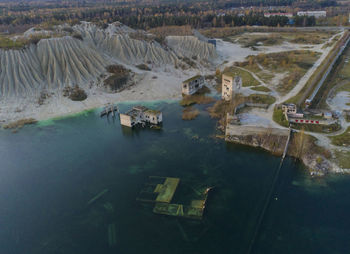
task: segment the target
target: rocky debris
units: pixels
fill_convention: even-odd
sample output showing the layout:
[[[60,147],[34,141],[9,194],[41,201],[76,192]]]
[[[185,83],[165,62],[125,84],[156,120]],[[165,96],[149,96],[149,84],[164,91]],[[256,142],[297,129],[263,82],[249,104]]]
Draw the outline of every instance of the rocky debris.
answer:
[[[50,98],[51,96],[46,90],[42,90],[44,91],[41,91],[38,99],[38,103],[39,105],[43,105],[46,99]]]
[[[122,65],[114,64],[116,65],[111,65],[106,68],[108,72],[112,74],[103,81],[103,87],[104,91],[111,93],[115,93],[121,91],[132,84],[131,80],[131,76],[135,75],[131,71],[127,69]]]
[[[311,176],[322,176],[330,172],[337,172],[337,166],[329,160],[329,152],[317,146],[313,137],[298,133],[294,133],[290,141],[288,151],[288,155],[301,160],[308,170]],[[244,134],[248,127],[241,126],[242,132],[235,135],[225,135],[225,141],[262,148],[278,156],[283,154],[287,139],[287,135],[281,135],[272,133],[267,129],[255,134],[250,133],[247,135]]]
[[[33,124],[37,122],[37,120],[33,118],[27,118],[25,119],[21,119],[17,121],[9,123],[5,125],[3,125],[3,128],[6,129],[15,129],[22,128],[24,125]]]
[[[275,155],[279,156],[283,154],[285,144],[287,140],[287,136],[283,135],[278,135],[270,133],[265,133],[267,134],[247,135],[226,135],[225,140],[231,142],[247,145],[255,147],[259,147],[271,152]]]
[[[141,70],[150,71],[151,71],[151,68],[146,64],[140,64],[135,66]]]

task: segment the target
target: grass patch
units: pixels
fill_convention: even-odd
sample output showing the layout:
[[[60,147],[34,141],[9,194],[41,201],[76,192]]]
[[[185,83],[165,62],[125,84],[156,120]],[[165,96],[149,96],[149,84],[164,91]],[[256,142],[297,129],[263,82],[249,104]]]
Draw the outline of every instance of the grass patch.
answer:
[[[1,36],[0,37],[0,48],[5,49],[20,49],[25,47],[26,45],[27,44],[23,41],[18,40],[14,41],[7,37]]]
[[[241,67],[248,69],[253,72],[262,79],[270,82],[272,78],[271,74],[267,74],[266,71],[272,73],[276,72],[281,73],[285,73],[286,75],[277,86],[277,91],[284,94],[290,91],[312,66],[319,57],[320,53],[315,52],[307,50],[298,50],[296,51],[282,52],[266,54],[260,54],[256,56],[251,56],[247,57],[247,61],[235,64]],[[263,68],[262,70],[260,66]]]
[[[327,69],[332,61],[332,60],[336,55],[340,46],[341,46],[343,40],[339,40],[339,41],[329,53],[327,56],[312,75],[309,79],[305,85],[297,95],[287,100],[287,102],[292,103],[294,103],[300,105],[304,105],[305,100],[312,92],[314,88],[320,79],[322,78],[323,74]]]
[[[280,27],[281,28],[273,27],[252,27],[246,26],[244,27],[233,27],[211,28],[201,29],[200,32],[207,37],[216,38],[220,38],[224,39],[228,41],[233,41],[238,40],[242,37],[254,37],[258,36],[263,37],[274,36],[282,39],[282,41],[287,41],[295,43],[308,44],[319,44],[324,42],[336,33],[333,31],[318,30],[314,31],[302,31],[285,27],[286,28]],[[255,35],[253,34],[249,35],[249,33],[255,33],[253,32],[266,33],[270,33],[265,35]]]
[[[293,129],[302,130],[302,129],[306,131],[320,133],[331,133],[340,130],[341,126],[338,124],[327,125],[309,124],[297,124],[291,123],[291,126]]]
[[[341,168],[345,169],[350,169],[350,152],[340,151],[335,151],[334,154],[336,158],[336,162]]]
[[[268,92],[272,91],[268,88],[264,86],[259,86],[255,87],[249,88],[256,91],[266,92]]]
[[[240,36],[237,40],[237,42],[241,44],[244,47],[248,47],[252,48],[259,46],[269,46],[278,45],[282,44],[283,40],[283,38],[279,35],[274,34],[260,35],[251,35],[247,34],[247,35]]]
[[[287,127],[289,126],[289,122],[286,119],[283,113],[282,109],[275,108],[273,114],[273,119],[274,121],[282,126]]]
[[[185,107],[197,104],[208,104],[215,101],[215,99],[211,97],[207,96],[203,94],[193,94],[195,95],[190,95],[184,96],[180,102],[180,105]]]
[[[252,74],[247,71],[244,70],[234,66],[230,67],[228,67],[222,72],[225,73],[229,73],[235,76],[237,75],[241,77],[242,79],[242,86],[247,87],[252,86],[256,86],[260,85],[260,82],[255,79],[252,75]]]
[[[195,109],[194,109],[191,107],[186,107],[183,111],[182,115],[182,119],[185,120],[192,120],[196,118],[200,113],[199,110]]]
[[[350,126],[344,133],[339,135],[330,137],[331,141],[332,144],[338,146],[350,146]]]
[[[263,94],[252,94],[247,97],[246,98],[246,102],[257,103],[262,104],[266,104],[270,105],[274,103],[276,101],[275,97],[269,95]]]

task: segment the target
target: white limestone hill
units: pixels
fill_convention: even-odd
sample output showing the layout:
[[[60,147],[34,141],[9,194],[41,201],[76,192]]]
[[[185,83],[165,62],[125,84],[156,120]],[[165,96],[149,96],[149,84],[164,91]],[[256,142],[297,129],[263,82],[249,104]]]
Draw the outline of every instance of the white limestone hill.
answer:
[[[203,42],[192,36],[172,36],[166,39],[168,46],[162,45],[152,40],[133,39],[130,35],[136,31],[117,22],[103,29],[91,23],[83,22],[70,28],[83,39],[67,35],[69,29],[62,30],[62,26],[57,27],[55,33],[47,33],[41,30],[40,34],[55,34],[56,38],[42,39],[37,43],[20,50],[8,50],[0,49],[0,97],[34,96],[44,89],[50,90],[59,89],[69,85],[78,85],[86,88],[92,83],[96,84],[97,77],[106,72],[106,66],[115,63],[122,63],[129,66],[147,62],[151,67],[172,68],[182,62],[181,58],[195,55],[200,59],[206,59],[210,62],[216,58],[216,52],[213,45]],[[22,36],[27,37],[38,30],[31,29]]]
[[[111,24],[104,30],[99,28],[95,25],[90,23],[86,23],[74,27],[74,29],[80,32],[86,42],[100,50],[126,64],[138,64],[148,62],[160,66],[166,64],[175,64],[177,57],[173,52],[165,50],[159,43],[152,41],[150,42],[143,40],[134,39],[130,38],[129,33],[137,32],[136,31],[123,25],[118,22]]]
[[[195,56],[199,59],[204,59],[211,60],[216,58],[217,56],[216,50],[214,45],[201,41],[196,37],[192,36],[169,36],[166,38],[168,46],[178,55],[182,57],[187,57],[191,58]]]
[[[88,81],[94,79],[104,71],[109,62],[102,58],[100,54],[86,45],[80,40],[69,37],[64,37],[60,38],[54,38],[41,40],[36,46],[32,45],[28,48],[21,50],[0,50],[0,91],[2,96],[36,95],[38,91],[45,89],[60,88],[66,85],[73,85],[77,84],[81,85],[88,84]]]

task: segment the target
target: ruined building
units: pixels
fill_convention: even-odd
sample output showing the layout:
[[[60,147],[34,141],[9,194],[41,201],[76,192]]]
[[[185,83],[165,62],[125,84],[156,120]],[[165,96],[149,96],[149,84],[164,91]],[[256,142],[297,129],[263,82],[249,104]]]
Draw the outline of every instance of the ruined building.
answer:
[[[135,126],[139,124],[143,125],[148,124],[157,125],[161,123],[162,123],[162,114],[160,111],[156,110],[148,109],[147,107],[141,106],[135,106],[124,114],[120,114],[120,121],[121,125],[129,127],[131,127]]]
[[[191,95],[195,93],[204,86],[205,81],[204,77],[200,75],[197,75],[193,77],[182,82],[182,94],[187,95]]]
[[[238,93],[242,86],[242,78],[234,73],[224,73],[222,76],[222,99],[228,101],[232,99],[234,93]]]

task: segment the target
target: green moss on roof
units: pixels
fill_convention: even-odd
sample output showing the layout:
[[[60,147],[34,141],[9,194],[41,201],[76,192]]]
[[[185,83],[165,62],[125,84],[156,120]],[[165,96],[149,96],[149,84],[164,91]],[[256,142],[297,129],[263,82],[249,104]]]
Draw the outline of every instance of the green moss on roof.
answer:
[[[159,114],[162,112],[158,110],[149,109],[145,111],[145,112],[153,114]]]
[[[192,81],[201,77],[201,75],[197,75],[195,76],[190,78],[182,82],[184,83],[188,83]]]

